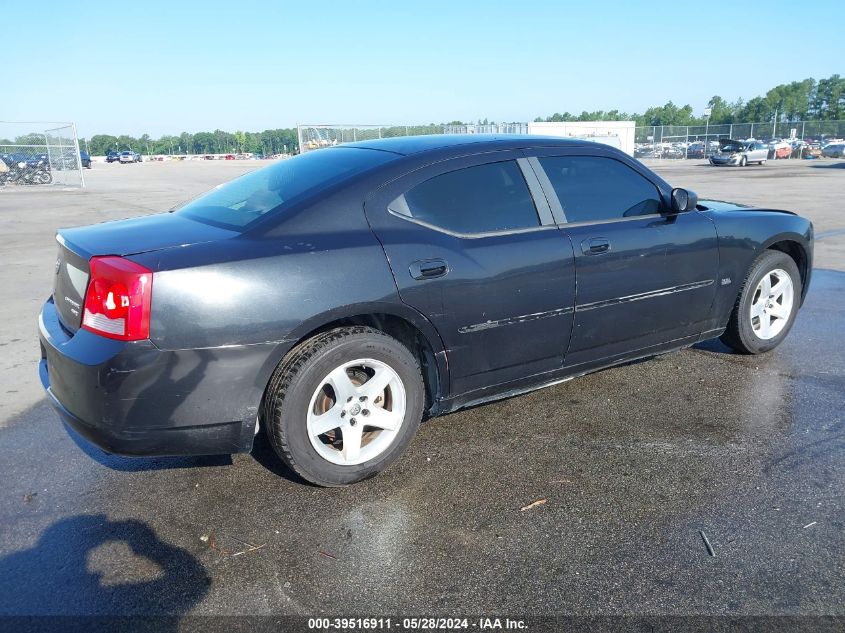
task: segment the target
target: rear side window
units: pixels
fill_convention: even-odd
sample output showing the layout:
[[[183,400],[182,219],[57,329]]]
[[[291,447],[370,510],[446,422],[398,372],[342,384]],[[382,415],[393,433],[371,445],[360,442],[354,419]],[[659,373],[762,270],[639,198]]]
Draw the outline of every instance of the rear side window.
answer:
[[[655,185],[631,168],[614,159],[589,156],[569,156],[565,157],[542,157],[538,159],[549,179],[563,209],[567,222],[594,222],[659,213],[661,209],[661,197]]]
[[[540,225],[539,217],[529,190],[521,170],[515,161],[504,161],[465,168],[437,176],[418,185],[389,204],[390,211],[448,231],[467,234],[477,234],[535,227]]]
[[[249,173],[219,187],[191,201],[180,208],[178,212],[194,219],[225,228],[238,230],[268,213],[283,208],[304,195],[312,193],[320,188],[335,184],[376,166],[397,158],[393,153],[353,148],[328,148],[307,153]]]

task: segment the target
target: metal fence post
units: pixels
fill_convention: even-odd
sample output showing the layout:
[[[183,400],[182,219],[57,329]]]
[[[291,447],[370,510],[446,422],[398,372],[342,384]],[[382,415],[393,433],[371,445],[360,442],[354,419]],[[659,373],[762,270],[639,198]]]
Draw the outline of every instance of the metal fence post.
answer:
[[[85,188],[85,183],[84,179],[82,163],[80,154],[80,150],[78,140],[77,131],[75,125],[75,121],[71,125],[72,127],[74,142],[75,155],[77,163],[77,168],[79,172],[81,187]],[[90,155],[89,158],[90,161]]]

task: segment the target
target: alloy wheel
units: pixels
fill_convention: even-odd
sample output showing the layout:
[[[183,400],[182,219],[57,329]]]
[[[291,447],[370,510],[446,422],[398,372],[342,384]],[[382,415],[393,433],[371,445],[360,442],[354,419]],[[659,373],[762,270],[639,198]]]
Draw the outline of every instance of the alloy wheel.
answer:
[[[774,269],[764,275],[758,284],[752,297],[749,314],[752,329],[757,337],[763,340],[769,340],[777,336],[787,324],[792,313],[794,302],[794,286],[790,275],[782,269]]]
[[[384,362],[369,358],[362,358],[345,363],[334,369],[321,380],[310,401],[306,421],[308,436],[312,446],[323,459],[338,465],[355,465],[373,460],[387,451],[397,437],[405,416],[406,404],[405,388],[397,372]]]

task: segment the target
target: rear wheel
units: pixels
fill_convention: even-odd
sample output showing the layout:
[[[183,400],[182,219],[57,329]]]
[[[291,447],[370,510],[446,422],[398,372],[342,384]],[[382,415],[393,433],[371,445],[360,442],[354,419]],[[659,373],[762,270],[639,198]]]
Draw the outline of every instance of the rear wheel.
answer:
[[[345,327],[327,331],[303,343],[287,355],[277,369],[268,387],[262,415],[271,444],[279,456],[289,467],[306,480],[321,486],[343,486],[374,476],[396,460],[411,440],[420,423],[424,401],[423,381],[417,359],[399,342],[381,332],[365,327]]]
[[[735,305],[726,330],[720,340],[740,353],[759,354],[775,348],[782,342],[793,325],[801,299],[802,285],[800,274],[794,260],[788,255],[779,251],[766,251],[752,266]]]

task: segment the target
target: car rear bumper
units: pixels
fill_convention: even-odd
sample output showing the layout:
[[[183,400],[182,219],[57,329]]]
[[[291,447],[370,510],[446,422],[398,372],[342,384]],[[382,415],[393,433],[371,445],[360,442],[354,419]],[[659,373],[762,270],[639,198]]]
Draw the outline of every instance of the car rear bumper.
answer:
[[[52,300],[47,300],[38,319],[41,350],[39,374],[48,397],[63,421],[83,437],[107,452],[124,455],[197,455],[247,452],[251,450],[265,377],[272,371],[266,349],[228,348],[224,350],[161,350],[149,341],[123,342],[104,338],[82,329],[72,336],[60,324]]]

